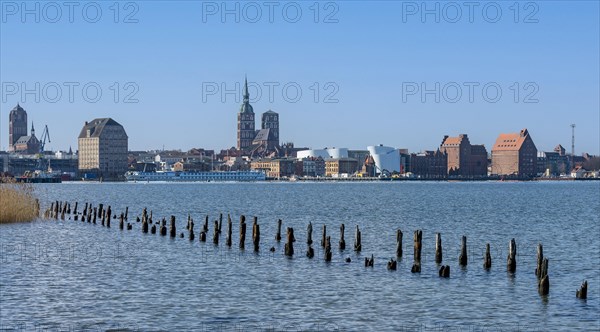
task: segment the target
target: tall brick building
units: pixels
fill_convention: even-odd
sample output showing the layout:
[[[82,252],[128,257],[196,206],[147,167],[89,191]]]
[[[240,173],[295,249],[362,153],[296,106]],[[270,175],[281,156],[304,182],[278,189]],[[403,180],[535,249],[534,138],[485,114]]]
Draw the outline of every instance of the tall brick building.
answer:
[[[521,177],[532,177],[537,175],[537,149],[527,129],[524,129],[517,133],[500,134],[497,139],[492,149],[492,174],[503,175],[515,175]]]
[[[128,137],[122,125],[110,118],[99,118],[85,123],[78,138],[79,154],[79,171],[83,173],[92,173],[104,179],[109,179],[114,180],[123,178],[128,166]]]
[[[467,134],[461,134],[456,137],[445,136],[440,146],[440,152],[447,154],[447,173],[449,176],[472,177],[479,177],[487,175],[487,151],[484,145],[472,145],[469,140]]]

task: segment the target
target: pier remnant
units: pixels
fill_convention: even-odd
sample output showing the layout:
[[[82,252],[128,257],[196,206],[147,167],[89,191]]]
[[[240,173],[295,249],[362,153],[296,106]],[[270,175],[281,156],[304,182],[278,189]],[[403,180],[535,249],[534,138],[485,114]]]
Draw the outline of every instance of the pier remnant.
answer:
[[[307,227],[307,245],[309,246],[313,243],[312,239],[312,235],[313,229],[312,224],[310,221]]]
[[[588,285],[587,280],[584,280],[579,290],[576,291],[576,297],[580,299],[587,299],[587,291]]]
[[[421,271],[421,261],[422,239],[422,231],[417,229],[414,233],[413,241],[414,249],[414,254],[413,252],[414,260],[413,265],[411,268],[411,272],[414,273],[420,273]]]
[[[361,233],[358,225],[356,225],[355,237],[354,246],[354,251],[359,252],[362,250],[361,235]]]
[[[396,239],[397,241],[396,252],[396,256],[397,258],[401,258],[403,254],[402,241],[403,243],[403,234],[401,230],[399,229],[397,229]]]
[[[228,215],[227,227],[227,232],[226,245],[229,247],[233,246],[232,245],[232,221],[229,213]]]
[[[436,239],[435,261],[438,264],[442,263],[443,257],[442,242],[440,233],[436,233],[435,237]]]
[[[537,263],[535,271],[535,275],[537,276],[538,280],[541,279],[541,275],[543,259],[543,247],[541,243],[538,243],[537,252]]]
[[[330,262],[332,258],[331,243],[331,241],[330,236],[328,236],[325,241],[325,250],[324,257],[326,262]]]
[[[326,245],[326,237],[327,239],[326,230],[326,225],[323,225],[322,232],[322,233],[321,245],[324,249]]]
[[[486,252],[484,257],[484,261],[483,265],[484,269],[488,270],[491,268],[492,264],[492,260],[490,250],[490,244],[488,243],[486,243]]]
[[[549,292],[549,287],[548,266],[548,259],[544,257],[542,264],[542,265],[538,287],[538,292],[539,290],[540,295],[547,295]]]
[[[277,224],[277,232],[275,238],[276,241],[279,242],[281,241],[281,234],[282,220],[280,219],[278,219]]]
[[[285,255],[291,257],[292,257],[294,253],[293,242],[295,242],[295,240],[293,228],[289,227],[287,229],[287,234],[285,248]]]
[[[465,266],[468,264],[467,247],[467,240],[466,236],[462,236],[461,245],[461,252],[459,256],[459,263],[461,266]]]
[[[450,276],[450,266],[446,265],[442,265],[439,271],[439,276],[445,278],[449,278]]]
[[[509,251],[507,259],[507,271],[513,274],[516,270],[516,242],[514,238],[512,238],[509,244]]]
[[[219,241],[220,231],[219,222],[220,221],[216,220],[214,222],[213,242],[213,244],[218,245]]]
[[[340,234],[339,249],[341,250],[345,250],[345,245],[346,247],[344,235],[345,231],[345,225],[342,223],[340,226]]]
[[[373,267],[374,265],[374,255],[372,254],[370,258],[366,257],[365,258],[365,267]]]
[[[171,215],[170,220],[170,237],[174,238],[175,236],[176,238],[176,233],[175,216],[173,215]]]
[[[163,218],[161,221],[160,231],[160,235],[162,236],[166,236],[167,232],[166,224],[166,220]]]
[[[254,217],[253,222],[253,232],[252,237],[253,241],[254,251],[257,252],[259,251],[260,235],[260,227],[258,223],[257,222],[257,217]]]
[[[194,227],[194,223],[192,219],[190,218],[189,217],[188,226],[188,231],[189,235],[188,236],[190,241],[193,241],[195,238]]]
[[[239,248],[242,250],[246,249],[245,248],[245,242],[246,228],[245,217],[246,216],[242,215],[240,217],[240,229]]]
[[[390,270],[394,270],[394,272],[397,268],[397,261],[392,258],[391,257],[390,261],[388,261],[387,265],[387,269]]]

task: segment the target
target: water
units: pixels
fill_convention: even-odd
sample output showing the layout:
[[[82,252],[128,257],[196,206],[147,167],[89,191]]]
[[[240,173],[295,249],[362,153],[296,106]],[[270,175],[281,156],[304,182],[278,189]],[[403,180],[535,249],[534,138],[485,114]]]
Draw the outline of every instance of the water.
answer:
[[[132,231],[120,231],[117,220],[113,220],[111,229],[78,221],[44,221],[0,226],[0,324],[3,329],[98,330],[122,329],[151,331],[166,330],[232,331],[278,330],[293,331],[301,330],[492,331],[570,330],[593,331],[600,329],[600,183],[584,182],[525,183],[273,183],[117,184],[73,183],[35,186],[42,201],[62,200],[88,202],[109,204],[117,215],[129,205],[130,221],[146,207],[154,212],[154,219],[176,215],[178,231],[186,233],[184,240],[142,233],[138,222]],[[218,248],[212,244],[212,223],[220,212],[233,214],[233,248],[227,249],[223,233]],[[545,256],[549,258],[550,293],[546,298],[537,294],[536,245],[543,242]],[[291,260],[283,255],[283,242],[275,243],[276,219],[283,218],[283,227],[295,227],[295,255]],[[210,215],[208,243],[189,242],[185,228],[188,212],[193,216],[197,233],[206,214]],[[415,229],[423,229],[423,258],[421,274],[412,274],[412,236]],[[450,279],[439,278],[434,258],[436,232],[443,234],[444,262],[452,267]],[[396,228],[404,232],[404,256],[395,272],[386,270],[386,262],[395,255]],[[333,262],[324,263],[320,242],[323,223],[332,237]],[[507,243],[514,237],[517,243],[517,274],[506,274]],[[261,252],[253,254],[251,242],[251,216],[256,215],[261,226]],[[237,249],[239,214],[249,215],[245,253]],[[469,266],[460,269],[458,262],[461,235],[468,236]],[[315,259],[306,259],[306,225],[312,221]],[[361,227],[364,248],[360,254],[351,251],[355,224]],[[493,264],[490,272],[481,268],[485,242],[491,243]],[[575,292],[585,278],[589,283],[588,300],[576,299]],[[346,225],[346,252],[338,251],[340,222]],[[364,268],[364,256],[375,256],[375,268]]]

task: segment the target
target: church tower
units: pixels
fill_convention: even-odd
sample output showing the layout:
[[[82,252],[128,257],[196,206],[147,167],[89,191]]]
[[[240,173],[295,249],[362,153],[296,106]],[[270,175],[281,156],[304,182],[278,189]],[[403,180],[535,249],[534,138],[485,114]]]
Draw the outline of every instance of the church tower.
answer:
[[[18,104],[17,104],[9,114],[9,151],[15,151],[15,144],[19,138],[23,136],[27,136],[27,114],[25,110]]]
[[[248,90],[247,79],[245,79],[244,91],[243,100],[243,104],[241,105],[237,120],[237,150],[244,150],[250,147],[254,138],[256,134],[255,129],[255,115],[252,107],[249,102],[249,95]]]

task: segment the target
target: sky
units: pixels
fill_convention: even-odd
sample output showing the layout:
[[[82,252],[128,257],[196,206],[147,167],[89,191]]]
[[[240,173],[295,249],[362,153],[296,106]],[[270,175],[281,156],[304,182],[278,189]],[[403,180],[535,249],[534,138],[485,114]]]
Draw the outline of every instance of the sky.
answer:
[[[0,151],[8,148],[8,113],[18,103],[25,108],[39,133],[48,124],[51,141],[45,148],[59,150],[77,149],[77,136],[85,121],[109,116],[124,126],[129,138],[129,150],[188,149],[195,147],[218,150],[236,146],[236,120],[242,99],[243,80],[247,76],[251,101],[260,128],[260,114],[270,109],[280,114],[280,141],[293,143],[298,147],[342,147],[360,149],[379,144],[416,151],[437,149],[444,135],[468,134],[472,144],[485,144],[489,152],[498,134],[528,129],[539,151],[551,151],[558,143],[571,150],[571,124],[576,124],[575,153],[600,154],[600,10],[598,1],[502,1],[491,2],[377,1],[272,2],[206,1],[43,2],[1,1],[0,16]]]

